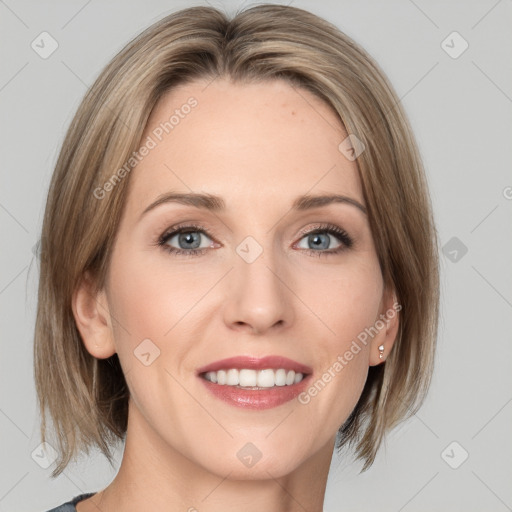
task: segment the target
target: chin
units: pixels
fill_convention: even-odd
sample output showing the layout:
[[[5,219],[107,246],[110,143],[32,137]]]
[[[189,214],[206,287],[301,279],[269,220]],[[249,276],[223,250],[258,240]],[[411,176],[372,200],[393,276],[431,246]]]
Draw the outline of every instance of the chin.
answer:
[[[260,439],[254,437],[254,442],[249,441],[247,437],[240,441],[231,440],[222,446],[217,446],[222,452],[217,454],[214,450],[209,452],[208,460],[201,461],[202,465],[209,471],[229,480],[267,480],[272,477],[277,478],[288,475],[298,468],[309,456],[291,443],[277,446],[262,435]]]

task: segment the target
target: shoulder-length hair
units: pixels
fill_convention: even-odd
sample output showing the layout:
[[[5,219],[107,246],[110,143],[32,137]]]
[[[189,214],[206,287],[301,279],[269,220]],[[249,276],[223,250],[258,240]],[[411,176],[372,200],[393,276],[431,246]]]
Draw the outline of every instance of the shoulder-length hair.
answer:
[[[46,412],[52,417],[59,457],[52,476],[57,477],[74,457],[96,445],[112,464],[111,445],[126,435],[129,393],[117,355],[101,360],[90,355],[83,344],[72,313],[72,294],[87,271],[94,277],[98,290],[103,287],[130,180],[129,173],[112,185],[106,198],[97,189],[115,177],[139,146],[149,115],[161,96],[175,86],[199,79],[226,77],[237,83],[282,79],[294,87],[308,90],[326,102],[335,111],[347,133],[356,136],[366,149],[356,158],[370,225],[385,286],[392,287],[401,306],[399,328],[393,347],[384,364],[370,367],[364,390],[353,412],[338,431],[336,448],[354,445],[356,458],[364,461],[363,472],[372,465],[385,433],[420,409],[428,390],[433,370],[438,320],[439,296],[438,243],[424,169],[410,125],[390,82],[371,56],[335,26],[305,10],[288,6],[263,4],[238,13],[231,19],[218,9],[207,7],[187,8],[166,17],[146,29],[118,53],[104,69],[86,94],[67,132],[49,187],[41,237],[40,276],[34,346],[34,373],[41,418],[41,440],[46,442]]]

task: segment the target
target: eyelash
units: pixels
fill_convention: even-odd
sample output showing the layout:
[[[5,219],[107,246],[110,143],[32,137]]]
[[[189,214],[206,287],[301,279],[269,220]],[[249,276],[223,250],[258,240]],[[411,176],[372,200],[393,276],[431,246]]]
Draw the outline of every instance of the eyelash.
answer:
[[[353,241],[349,235],[344,230],[333,224],[326,223],[317,225],[312,229],[308,231],[304,231],[300,233],[300,240],[308,235],[326,233],[336,236],[342,244],[339,248],[328,250],[323,250],[302,249],[311,256],[319,257],[323,255],[335,255],[352,247]],[[178,226],[173,226],[164,232],[156,241],[156,245],[162,248],[163,250],[176,256],[180,255],[193,256],[204,254],[209,248],[195,249],[177,249],[168,245],[167,241],[176,235],[183,233],[200,232],[211,238],[208,234],[206,229],[202,226],[193,224]]]

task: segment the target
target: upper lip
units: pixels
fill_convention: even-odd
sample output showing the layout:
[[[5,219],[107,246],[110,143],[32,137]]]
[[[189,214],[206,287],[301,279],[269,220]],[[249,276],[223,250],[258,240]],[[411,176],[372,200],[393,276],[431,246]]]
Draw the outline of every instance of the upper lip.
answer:
[[[237,356],[219,360],[197,369],[197,374],[225,369],[250,369],[261,370],[270,368],[277,369],[293,370],[297,373],[301,373],[304,375],[312,373],[312,368],[283,356],[272,355],[264,357],[244,356]]]

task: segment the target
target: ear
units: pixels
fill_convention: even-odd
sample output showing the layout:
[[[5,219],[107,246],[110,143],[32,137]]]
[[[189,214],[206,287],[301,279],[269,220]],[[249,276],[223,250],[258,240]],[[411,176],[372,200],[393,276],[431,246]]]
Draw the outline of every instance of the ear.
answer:
[[[369,366],[375,366],[385,362],[393,346],[397,336],[399,325],[399,311],[403,308],[396,299],[396,295],[394,289],[390,287],[384,291],[378,318],[375,319],[374,326],[378,332],[373,338],[371,343],[370,360]],[[379,346],[383,346],[383,357],[380,358]]]
[[[112,328],[110,320],[110,314],[105,290],[95,291],[94,286],[94,282],[88,271],[83,277],[79,285],[73,294],[72,301],[72,309],[76,324],[86,348],[90,354],[99,359],[107,358],[116,353]]]

